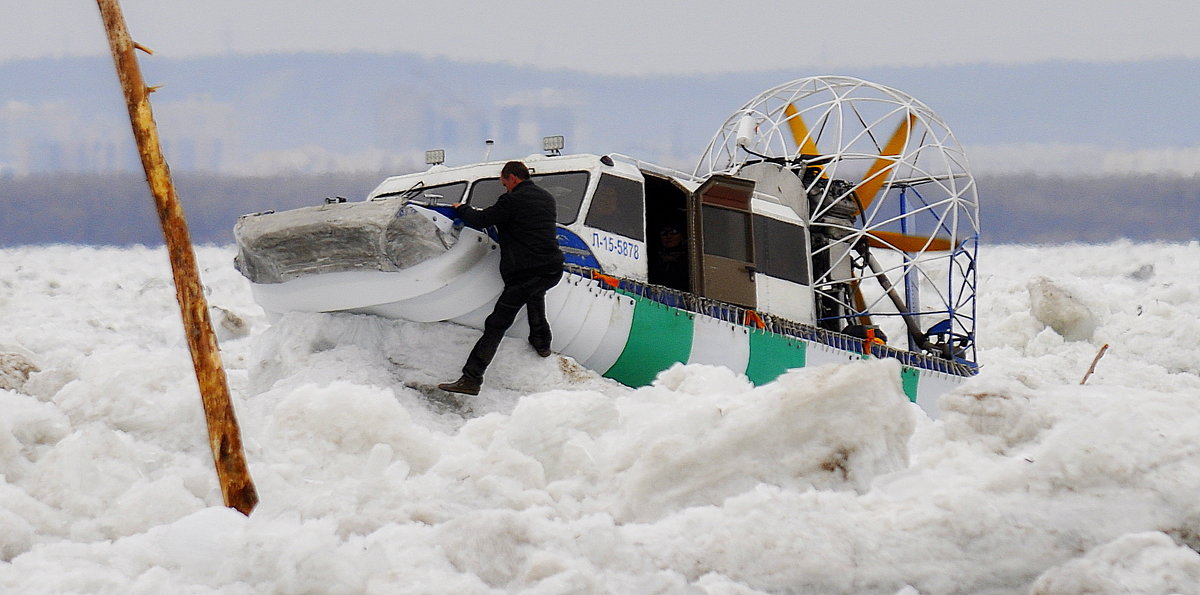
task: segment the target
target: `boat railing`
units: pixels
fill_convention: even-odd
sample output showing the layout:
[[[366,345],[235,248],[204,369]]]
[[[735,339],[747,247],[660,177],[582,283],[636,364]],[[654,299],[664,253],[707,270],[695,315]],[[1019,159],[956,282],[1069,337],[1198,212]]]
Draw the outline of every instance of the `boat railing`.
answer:
[[[566,272],[586,278],[599,280],[602,287],[638,296],[666,306],[706,316],[737,325],[750,327],[765,332],[821,344],[845,351],[897,359],[904,365],[959,376],[972,376],[977,372],[976,368],[966,363],[953,361],[927,354],[898,349],[879,342],[868,342],[864,339],[802,323],[739,306],[706,298],[666,287],[603,274],[594,269],[569,264],[564,266]]]

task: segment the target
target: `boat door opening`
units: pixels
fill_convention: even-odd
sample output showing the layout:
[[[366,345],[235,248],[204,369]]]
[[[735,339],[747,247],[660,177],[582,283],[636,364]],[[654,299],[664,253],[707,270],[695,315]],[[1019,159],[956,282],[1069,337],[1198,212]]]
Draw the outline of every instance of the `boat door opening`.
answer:
[[[687,207],[690,193],[676,181],[643,169],[646,196],[645,215],[647,233],[648,271],[648,282],[684,292],[692,292],[691,258],[688,252],[689,238],[693,235],[688,224]]]

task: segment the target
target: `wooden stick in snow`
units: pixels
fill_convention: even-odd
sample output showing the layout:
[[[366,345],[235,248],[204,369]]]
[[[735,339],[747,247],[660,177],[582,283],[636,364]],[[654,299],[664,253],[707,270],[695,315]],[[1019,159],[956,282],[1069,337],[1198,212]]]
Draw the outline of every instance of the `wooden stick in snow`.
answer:
[[[1099,360],[1102,358],[1109,346],[1108,344],[1104,344],[1100,349],[1091,364],[1091,365],[1081,380],[1080,385],[1085,384],[1088,379],[1093,373]]]
[[[151,192],[154,198],[171,264],[186,335],[198,382],[207,423],[211,448],[225,504],[248,516],[258,503],[257,493],[248,471],[242,447],[241,438],[208,309],[200,281],[194,252],[182,207],[178,199],[161,147],[148,96],[154,89],[146,88],[134,50],[150,51],[131,40],[118,0],[97,0],[116,68],[125,96],[135,138]]]

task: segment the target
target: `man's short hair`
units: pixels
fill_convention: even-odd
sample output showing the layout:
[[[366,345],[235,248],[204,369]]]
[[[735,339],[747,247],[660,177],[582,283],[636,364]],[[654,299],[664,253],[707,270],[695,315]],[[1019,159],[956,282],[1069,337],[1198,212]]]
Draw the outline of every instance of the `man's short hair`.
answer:
[[[527,167],[520,161],[509,161],[502,167],[501,176],[514,176],[521,180],[528,180],[530,177],[530,173]]]

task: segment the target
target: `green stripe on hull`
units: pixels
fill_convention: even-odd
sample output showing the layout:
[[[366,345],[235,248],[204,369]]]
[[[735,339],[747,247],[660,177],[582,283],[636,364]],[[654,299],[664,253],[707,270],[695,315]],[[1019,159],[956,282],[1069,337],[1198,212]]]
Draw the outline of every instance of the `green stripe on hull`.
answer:
[[[693,337],[693,315],[623,291],[621,293],[635,299],[635,308],[627,342],[620,356],[604,375],[629,386],[642,386],[650,384],[658,373],[676,363],[688,361]]]
[[[617,291],[635,301],[627,340],[618,359],[603,375],[630,387],[650,385],[659,373],[676,363],[689,361],[693,348],[695,314],[659,303],[625,291]],[[749,356],[745,374],[754,385],[759,386],[772,382],[789,369],[804,367],[808,364],[807,344],[804,340],[754,329],[748,333]],[[903,366],[901,370],[902,390],[911,402],[917,402],[921,375],[929,372],[913,367]]]
[[[901,377],[904,394],[914,403],[918,400],[917,399],[920,370],[907,366],[903,366],[901,373]]]
[[[769,383],[789,369],[803,367],[806,362],[806,345],[803,341],[755,330],[750,333],[750,353],[746,374],[750,381],[757,386]]]

